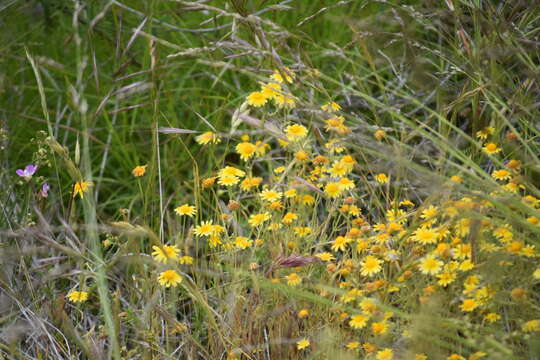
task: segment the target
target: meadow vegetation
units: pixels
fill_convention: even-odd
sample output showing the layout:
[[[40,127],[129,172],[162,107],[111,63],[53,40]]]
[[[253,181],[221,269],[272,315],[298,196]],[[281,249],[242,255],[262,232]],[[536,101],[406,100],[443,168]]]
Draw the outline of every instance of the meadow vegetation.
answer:
[[[0,267],[0,359],[270,359],[479,360],[540,359],[540,127],[539,96],[540,4],[517,1],[450,0],[440,1],[268,1],[264,0],[196,1],[169,0],[35,1],[11,0],[0,6],[2,37],[0,57]]]

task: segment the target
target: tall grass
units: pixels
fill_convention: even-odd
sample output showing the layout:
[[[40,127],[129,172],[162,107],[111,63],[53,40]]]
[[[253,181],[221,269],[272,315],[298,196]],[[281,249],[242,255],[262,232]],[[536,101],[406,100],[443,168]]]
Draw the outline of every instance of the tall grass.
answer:
[[[0,256],[2,267],[0,282],[0,354],[7,359],[295,359],[299,358],[446,359],[538,359],[540,322],[538,277],[540,145],[537,95],[539,6],[535,4],[455,0],[441,2],[267,1],[13,1],[0,6],[4,36],[1,45],[1,86]],[[262,184],[250,190],[224,185],[220,171],[228,165],[245,171],[245,177],[262,177]],[[266,105],[255,107],[249,95],[282,76],[280,91],[265,97]],[[287,191],[294,188],[299,194],[281,195],[282,209],[261,197],[262,190]],[[219,237],[200,236],[202,223],[209,220],[223,227]],[[157,278],[172,269],[182,281],[167,288]],[[15,173],[29,163],[39,165],[36,174],[26,180]],[[354,188],[333,190],[331,184],[344,176],[354,182]],[[246,156],[236,146],[242,142],[259,146],[257,154]],[[204,145],[196,138],[209,130],[221,141]],[[174,209],[183,204],[195,205],[196,214],[180,216]],[[342,174],[330,167],[344,164],[344,154],[356,161]],[[93,182],[83,196],[74,196],[77,182]],[[442,267],[430,275],[424,262],[432,257]],[[288,125],[303,125],[308,135],[294,137]],[[277,106],[280,95],[294,97],[294,106]],[[253,225],[253,214],[271,214],[263,225]],[[432,231],[437,240],[421,241],[421,230]],[[44,181],[52,186],[47,197],[38,194]],[[86,300],[74,302],[74,290],[89,294]],[[366,270],[372,257],[380,262],[380,269]],[[344,129],[327,121],[342,115]],[[145,175],[133,176],[133,168],[145,165]],[[487,143],[495,143],[500,152],[486,153]],[[336,102],[341,110],[320,109],[330,102]],[[160,261],[158,254],[169,249],[178,249]],[[357,324],[358,316],[370,317],[365,327]],[[456,277],[445,285],[441,273]],[[284,217],[289,212],[297,216],[289,223]]]

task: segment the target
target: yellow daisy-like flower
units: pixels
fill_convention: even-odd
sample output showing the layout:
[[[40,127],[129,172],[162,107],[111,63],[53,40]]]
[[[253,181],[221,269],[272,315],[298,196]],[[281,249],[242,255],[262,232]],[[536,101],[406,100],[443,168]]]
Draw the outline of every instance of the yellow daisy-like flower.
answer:
[[[298,219],[298,217],[295,213],[289,212],[282,218],[282,222],[285,224],[289,225],[293,222]]]
[[[376,274],[382,270],[381,265],[382,261],[373,256],[370,255],[365,257],[361,263],[361,275],[366,276],[372,276]]]
[[[326,112],[333,112],[341,110],[341,106],[338,104],[334,102],[329,102],[321,106],[321,109]]]
[[[308,235],[311,234],[312,230],[310,227],[294,227],[293,232],[294,230],[295,235],[296,235],[299,237],[303,237]]]
[[[262,85],[261,89],[261,93],[268,99],[273,99],[281,94],[281,86],[279,83],[275,82],[272,82]]]
[[[355,329],[359,329],[364,328],[367,324],[369,317],[365,315],[361,314],[357,315],[353,315],[350,320],[349,322],[349,326]]]
[[[345,345],[346,348],[350,350],[354,350],[359,348],[360,344],[360,342],[356,341],[352,342],[350,342]]]
[[[485,153],[490,154],[495,154],[499,153],[502,149],[497,146],[497,144],[493,143],[488,143],[482,148]]]
[[[244,171],[230,166],[226,166],[226,167],[218,171],[218,177],[232,176],[241,178],[245,176],[245,172]]]
[[[540,331],[540,320],[536,319],[534,320],[532,320],[528,321],[522,325],[522,331],[527,332],[536,332]]]
[[[465,299],[460,306],[460,309],[465,312],[470,312],[477,308],[479,304],[477,302],[475,299]]]
[[[195,228],[194,233],[195,235],[200,237],[205,236],[209,236],[213,234],[214,232],[214,226],[211,219],[208,221],[204,221],[199,225]]]
[[[156,246],[151,246],[154,251],[153,250],[152,255],[156,261],[160,262],[165,263],[170,260],[176,260],[178,259],[179,249],[174,245],[163,245],[162,247]]]
[[[338,186],[343,190],[345,191],[354,189],[355,185],[353,181],[348,178],[341,178],[338,182]]]
[[[502,169],[500,170],[496,170],[492,172],[491,176],[496,180],[506,180],[510,179],[512,175],[511,174],[508,170]]]
[[[241,237],[241,236],[235,238],[235,246],[240,249],[245,249],[251,246],[253,242],[253,241],[249,239],[246,237]]]
[[[196,213],[196,207],[188,204],[184,204],[180,206],[175,208],[174,210],[177,215],[182,216],[186,216],[193,217]]]
[[[208,131],[196,137],[195,140],[198,144],[202,145],[206,145],[210,143],[217,144],[222,140],[217,136],[217,134],[211,131]]]
[[[491,323],[493,323],[499,320],[502,317],[499,314],[491,312],[491,313],[486,314],[484,317],[485,320]]]
[[[379,335],[384,334],[388,331],[388,326],[386,322],[384,321],[380,321],[382,322],[373,322],[371,325],[373,334],[375,335]]]
[[[89,188],[93,186],[93,183],[89,181],[79,181],[74,184],[73,193],[73,197],[75,197],[79,195],[81,199],[84,198],[84,193],[88,192]]]
[[[446,287],[450,284],[456,280],[456,273],[451,271],[447,271],[440,274],[437,274],[437,278],[440,279],[436,282],[440,285],[444,287]]]
[[[257,151],[257,146],[249,142],[241,142],[243,143],[239,143],[236,147],[236,151],[240,156],[242,160],[246,161],[248,160],[255,155]]]
[[[280,192],[272,190],[265,189],[260,193],[260,197],[264,200],[268,202],[274,202],[280,200],[283,194]]]
[[[147,165],[139,165],[141,166],[136,166],[132,171],[132,175],[136,177],[141,177],[145,175]]]
[[[167,288],[172,287],[170,286],[175,287],[180,283],[182,282],[182,277],[174,270],[167,270],[165,271],[160,273],[158,277],[158,281],[160,285],[164,286]]]
[[[238,177],[234,176],[220,176],[218,180],[218,184],[225,186],[232,186],[237,184],[241,181],[240,180]]]
[[[352,240],[350,238],[342,236],[338,236],[334,241],[331,247],[332,251],[339,251],[343,252],[347,249],[348,245]]]
[[[423,274],[430,275],[434,275],[438,274],[441,270],[443,265],[443,262],[438,260],[434,257],[429,255],[429,256],[424,257],[420,262],[419,266],[420,270]]]
[[[463,183],[463,178],[461,178],[461,177],[457,175],[452,175],[454,176],[451,176],[450,180],[455,183]]]
[[[376,175],[375,178],[376,181],[382,184],[387,183],[389,182],[389,178],[386,174],[382,173],[380,173]]]
[[[342,194],[343,190],[343,189],[338,182],[330,182],[325,185],[324,191],[329,197],[334,198],[338,197]]]
[[[281,73],[277,70],[276,69],[272,75],[271,74],[271,79],[272,79],[278,83],[282,83],[285,81],[284,80],[289,83],[292,83],[294,78],[294,73],[291,72],[288,68],[284,68]],[[282,72],[285,77],[285,80],[282,75],[282,74]]]
[[[289,141],[297,141],[302,139],[307,136],[308,132],[307,128],[302,125],[296,124],[292,124],[294,125],[290,125],[285,128],[285,133]]]
[[[240,188],[244,191],[248,191],[252,189],[253,188],[257,187],[262,183],[263,179],[260,177],[252,177],[254,178],[249,177],[249,178],[244,179],[240,185]]]
[[[332,254],[328,252],[325,252],[321,253],[314,255],[321,260],[325,262],[327,262],[335,259],[333,254]]]
[[[420,227],[413,233],[412,240],[424,245],[429,244],[436,244],[439,238],[439,233],[435,230],[428,227]]]
[[[179,263],[181,264],[188,265],[192,265],[194,261],[193,257],[189,256],[183,256],[179,258]]]
[[[297,349],[299,350],[303,350],[310,346],[310,341],[307,339],[305,338],[297,342]]]
[[[264,106],[267,102],[268,99],[263,92],[253,92],[248,95],[247,100],[248,105],[250,105],[256,107],[260,107]]]
[[[392,349],[388,348],[385,348],[385,349],[378,351],[376,355],[376,360],[392,360],[393,358],[393,353]]]
[[[374,132],[374,136],[376,139],[376,140],[380,141],[386,136],[386,132],[384,130],[380,129]]]
[[[488,136],[494,133],[495,129],[492,127],[485,127],[485,128],[481,130],[476,132],[476,137],[484,140],[487,139]]]
[[[299,275],[295,273],[292,273],[286,276],[285,277],[289,286],[295,286],[299,285],[302,281],[302,279]]]
[[[67,295],[68,300],[74,303],[81,302],[85,302],[88,298],[89,295],[88,292],[84,291],[70,291]]]
[[[248,221],[249,224],[253,227],[257,227],[259,226],[271,218],[271,214],[267,212],[263,213],[260,213],[251,215]]]

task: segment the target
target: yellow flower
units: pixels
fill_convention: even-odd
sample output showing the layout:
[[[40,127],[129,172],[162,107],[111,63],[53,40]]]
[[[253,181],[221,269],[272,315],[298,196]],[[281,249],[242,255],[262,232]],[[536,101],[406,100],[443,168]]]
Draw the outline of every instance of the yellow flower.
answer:
[[[495,129],[492,127],[485,127],[485,128],[481,130],[476,132],[476,137],[477,137],[484,140],[490,135],[494,133]]]
[[[366,276],[371,276],[381,271],[381,266],[382,261],[373,256],[370,255],[365,257],[361,263],[361,275]]]
[[[75,303],[80,302],[85,302],[88,298],[89,295],[88,292],[84,291],[70,291],[67,295],[68,300]]]
[[[298,219],[298,217],[295,213],[289,212],[282,218],[282,222],[285,224],[289,225],[293,222]]]
[[[294,108],[296,104],[296,100],[289,94],[279,94],[274,97],[274,99],[275,103],[281,108]]]
[[[186,216],[193,217],[196,213],[196,207],[191,205],[185,204],[175,208],[174,210],[177,215],[182,216]]]
[[[341,106],[338,104],[334,102],[329,102],[321,106],[321,109],[326,112],[333,112],[341,110]]]
[[[250,105],[256,107],[260,107],[265,105],[267,101],[267,98],[263,92],[253,92],[248,95],[247,100],[248,105]]]
[[[200,225],[195,228],[194,233],[195,235],[200,237],[204,236],[208,236],[212,234],[214,231],[214,227],[211,220],[207,221],[203,221]]]
[[[494,179],[499,180],[506,180],[511,178],[511,173],[508,171],[504,169],[500,169],[502,170],[497,170],[493,171],[491,175]]]
[[[420,243],[424,245],[429,244],[433,244],[437,243],[439,236],[438,232],[428,227],[420,227],[413,233],[412,240]]]
[[[452,175],[454,176],[451,176],[450,180],[453,182],[458,183],[462,183],[463,181],[463,180],[460,176],[456,175]]]
[[[348,178],[341,178],[338,182],[338,186],[343,190],[350,190],[354,189],[355,185],[353,181]]]
[[[380,141],[386,136],[386,132],[384,130],[380,129],[376,131],[375,130],[374,137],[379,141]]]
[[[470,312],[477,308],[478,306],[478,304],[476,300],[474,299],[464,299],[461,305],[460,304],[460,309],[465,312]]]
[[[293,232],[294,230],[295,235],[296,235],[299,237],[301,237],[309,235],[312,231],[313,230],[309,227],[294,227]]]
[[[392,349],[386,348],[385,349],[378,351],[376,355],[376,360],[392,360],[393,358],[393,353]]]
[[[137,177],[141,177],[145,174],[147,165],[144,165],[140,166],[136,166],[132,171],[133,176]]]
[[[269,202],[273,202],[277,201],[281,198],[283,194],[282,193],[277,191],[271,190],[265,189],[267,190],[263,190],[260,194],[260,197],[264,200]]]
[[[322,253],[316,254],[315,256],[321,260],[327,262],[335,259],[333,254],[332,254],[328,252],[324,252]]]
[[[194,260],[193,257],[189,256],[183,256],[179,258],[179,263],[182,264],[188,265],[192,265]]]
[[[270,213],[266,212],[264,213],[260,213],[251,215],[248,221],[248,222],[252,227],[256,227],[259,226],[263,223],[271,218],[271,217]]]
[[[156,246],[151,246],[154,251],[153,250],[152,255],[156,261],[160,262],[165,263],[169,260],[177,260],[178,258],[179,249],[174,245],[163,245],[162,247]]]
[[[424,274],[431,275],[435,275],[439,273],[440,272],[443,265],[443,262],[436,259],[432,256],[428,255],[421,260],[419,265],[420,271]]]
[[[415,354],[415,356],[414,360],[426,360],[428,359],[426,355],[424,354]]]
[[[540,320],[532,320],[528,321],[522,325],[522,331],[527,332],[535,332],[540,331]]]
[[[485,320],[491,323],[498,321],[501,317],[499,314],[491,312],[491,313],[486,314],[484,317]]]
[[[390,182],[389,181],[389,179],[387,175],[383,173],[380,173],[376,175],[375,178],[376,181],[382,184]]]
[[[364,328],[367,324],[368,319],[369,321],[369,317],[365,315],[360,314],[358,315],[353,315],[350,320],[348,325],[355,329],[359,329]]]
[[[498,147],[497,144],[493,143],[488,143],[483,147],[483,151],[488,154],[495,154],[501,151],[501,148]]]
[[[293,198],[297,196],[297,190],[293,188],[294,189],[290,189],[284,192],[284,196],[287,198]]]
[[[161,272],[158,277],[158,281],[160,285],[164,286],[167,288],[172,287],[170,286],[175,287],[182,281],[182,277],[174,270],[166,270],[168,271]]]
[[[302,309],[297,313],[299,314],[297,314],[299,318],[303,318],[308,316],[309,315],[309,311],[306,309]]]
[[[288,274],[290,275],[285,276],[288,285],[293,286],[299,285],[302,281],[302,279],[299,275],[295,273]]]
[[[268,99],[272,99],[280,95],[281,90],[281,86],[279,83],[275,82],[271,82],[266,84],[262,85],[261,89],[261,93]]]
[[[349,342],[349,343],[345,345],[347,349],[351,350],[355,350],[355,349],[359,348],[360,344],[360,342],[356,341],[352,342]]]
[[[73,191],[73,197],[76,197],[78,194],[82,200],[83,196],[84,198],[84,193],[88,191],[91,186],[92,188],[93,184],[94,183],[87,181],[79,181],[75,183]]]
[[[212,131],[208,131],[196,137],[195,140],[198,144],[203,145],[205,145],[210,143],[217,144],[221,141],[219,137],[213,132]]]
[[[277,167],[273,170],[275,174],[279,174],[284,172],[286,168],[284,166],[281,166]]]
[[[290,125],[285,128],[285,133],[289,141],[297,141],[302,139],[307,136],[308,131],[307,128],[302,125],[296,124],[292,124],[294,125]]]
[[[214,185],[216,178],[217,177],[209,177],[211,178],[207,178],[202,181],[202,187],[204,188],[208,188]]]
[[[254,178],[249,177],[247,178],[245,178],[240,185],[240,188],[244,191],[248,191],[252,188],[257,187],[261,184],[263,179],[260,177],[252,177]]]
[[[329,196],[332,198],[335,198],[340,196],[343,190],[339,183],[337,182],[330,182],[325,185],[324,192]]]
[[[308,160],[309,156],[305,151],[299,151],[295,153],[294,156],[297,161],[304,161]]]
[[[454,272],[449,271],[439,274],[437,274],[437,278],[439,279],[437,283],[442,286],[445,287],[446,287],[450,284],[456,280],[456,273]]]
[[[326,125],[325,127],[326,131],[332,131],[342,135],[349,133],[350,131],[349,127],[346,126],[344,122],[345,122],[345,118],[342,116],[338,116],[333,118],[328,119],[325,121]]]
[[[374,322],[371,324],[372,330],[375,335],[384,334],[387,332],[388,328],[387,323],[384,321],[380,322]]]
[[[256,154],[257,148],[255,145],[249,142],[241,142],[243,143],[239,143],[236,147],[236,151],[240,156],[242,160],[246,161],[248,160]]]
[[[218,184],[225,186],[231,186],[235,185],[240,182],[240,179],[238,177],[234,176],[220,176],[218,180]]]
[[[340,251],[344,252],[346,249],[348,245],[352,240],[350,238],[342,236],[338,236],[334,241],[332,246],[331,247],[332,251]]]
[[[246,237],[236,237],[235,240],[235,244],[237,248],[241,249],[245,249],[251,246],[253,242],[253,241],[249,239]]]
[[[275,70],[273,74],[271,75],[271,79],[279,83],[283,83],[284,80],[282,74],[285,75],[285,81],[289,83],[292,83],[294,78],[294,73],[292,73],[289,69],[285,67],[280,73],[278,70]]]
[[[310,341],[307,339],[305,338],[297,342],[297,349],[299,350],[303,350],[310,346]]]

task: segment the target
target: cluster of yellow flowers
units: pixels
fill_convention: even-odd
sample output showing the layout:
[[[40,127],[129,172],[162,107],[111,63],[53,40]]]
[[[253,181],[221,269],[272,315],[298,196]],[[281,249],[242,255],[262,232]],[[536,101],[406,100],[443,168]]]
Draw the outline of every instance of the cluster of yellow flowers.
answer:
[[[353,132],[339,104],[330,100],[319,107],[320,122],[286,121],[278,130],[282,133],[254,138],[243,134],[233,146],[236,160],[217,169],[200,184],[213,200],[229,205],[210,207],[222,210],[218,213],[186,204],[176,207],[173,212],[191,222],[193,236],[207,245],[206,250],[219,261],[228,261],[230,253],[242,253],[243,262],[233,264],[254,270],[264,266],[271,267],[276,255],[316,259],[267,271],[271,281],[313,292],[332,301],[331,316],[317,320],[327,326],[338,326],[348,338],[341,346],[350,351],[358,351],[377,360],[393,360],[396,341],[407,341],[414,336],[408,330],[411,320],[395,315],[389,308],[396,307],[402,312],[416,313],[422,306],[438,301],[445,301],[448,314],[480,325],[498,327],[504,313],[517,313],[517,307],[529,306],[531,316],[540,318],[532,294],[540,279],[540,269],[537,264],[540,254],[527,239],[517,236],[513,226],[497,214],[495,204],[484,197],[473,195],[459,195],[464,179],[459,175],[451,175],[449,183],[455,190],[455,198],[428,202],[421,199],[393,198],[393,177],[389,174],[370,171],[369,166],[360,166],[347,145],[347,137]],[[246,103],[262,113],[266,104],[273,101],[279,111],[289,112],[298,102],[290,91],[296,77],[290,69],[285,68],[272,73],[271,80],[247,96]],[[525,208],[540,210],[540,200],[528,193],[519,181],[521,164],[518,160],[507,160],[505,169],[497,169],[490,173],[495,182],[502,182],[497,191],[520,197]],[[189,256],[181,256],[177,245],[154,245],[152,255],[156,262],[170,267],[159,273],[157,280],[164,287],[174,287],[183,281],[176,264],[189,265],[198,261]],[[360,179],[379,189],[388,202],[383,212],[368,208],[371,202],[364,200],[365,188],[359,186]],[[512,319],[512,330],[528,333],[540,331],[540,319]],[[298,351],[308,351],[313,346],[309,327],[303,326],[295,346]],[[220,137],[214,132],[206,132],[195,139],[201,145],[220,144]],[[494,142],[486,142],[481,149],[490,156],[502,156],[502,149]],[[300,308],[297,321],[307,322],[311,317],[311,308]],[[486,128],[475,135],[484,141],[494,134],[494,128]],[[377,141],[383,141],[389,134],[379,128],[372,134]],[[490,354],[483,352],[466,353],[469,360],[479,359]],[[540,227],[540,219],[529,215],[525,221]],[[448,359],[465,359],[461,354],[448,354]],[[143,176],[145,168],[132,171],[135,176]],[[507,280],[523,277],[519,285]],[[427,355],[420,353],[414,359],[428,359]],[[498,274],[494,276],[493,266],[497,268]],[[323,271],[313,271],[323,265]]]

